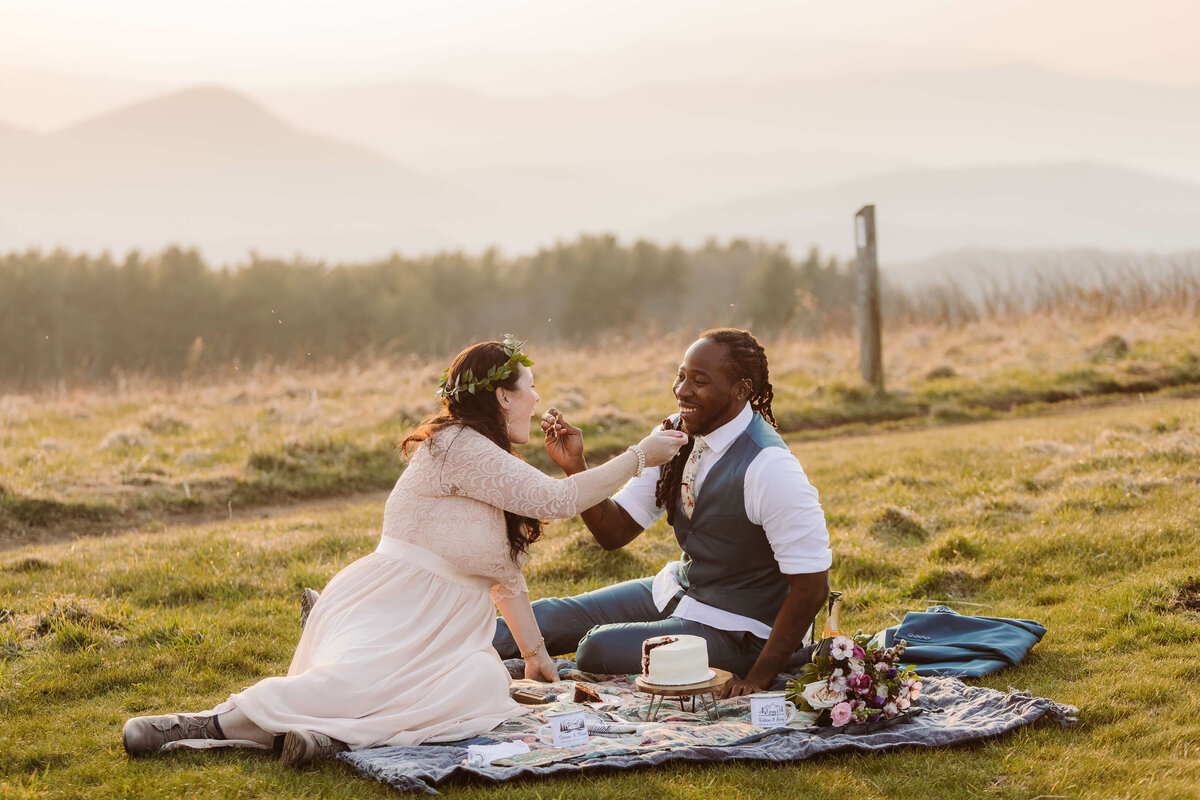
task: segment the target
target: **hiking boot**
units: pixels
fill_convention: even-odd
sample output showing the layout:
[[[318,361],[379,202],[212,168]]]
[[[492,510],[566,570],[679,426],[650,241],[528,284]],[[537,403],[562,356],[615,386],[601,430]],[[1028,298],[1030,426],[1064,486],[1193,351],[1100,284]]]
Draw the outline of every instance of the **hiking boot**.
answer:
[[[284,737],[281,754],[281,763],[286,766],[299,766],[317,758],[326,757],[349,750],[349,746],[345,743],[315,731],[301,730],[289,730]]]
[[[144,755],[159,751],[162,746],[170,742],[188,739],[225,739],[216,720],[216,715],[170,714],[166,715],[134,717],[126,721],[122,732],[124,748],[129,755]]]
[[[319,593],[310,588],[304,588],[300,601],[300,622],[301,630],[303,631],[308,617],[319,598]]]

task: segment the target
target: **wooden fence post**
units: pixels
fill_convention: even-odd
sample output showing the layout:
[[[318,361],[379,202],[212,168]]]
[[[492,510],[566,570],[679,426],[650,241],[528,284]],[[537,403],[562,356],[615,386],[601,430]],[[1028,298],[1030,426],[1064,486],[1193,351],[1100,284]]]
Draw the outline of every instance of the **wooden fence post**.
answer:
[[[878,271],[876,250],[875,206],[868,203],[855,214],[857,254],[857,286],[861,370],[864,381],[880,394],[884,391]]]

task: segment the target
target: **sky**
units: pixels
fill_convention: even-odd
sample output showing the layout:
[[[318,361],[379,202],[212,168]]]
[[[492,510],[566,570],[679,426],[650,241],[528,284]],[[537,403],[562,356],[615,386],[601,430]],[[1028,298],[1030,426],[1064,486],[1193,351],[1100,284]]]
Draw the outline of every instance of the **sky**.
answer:
[[[173,86],[218,82],[249,88],[367,83],[416,78],[451,81],[488,90],[520,92],[605,90],[643,81],[678,80],[705,69],[758,78],[779,74],[849,69],[858,65],[935,67],[1020,61],[1080,74],[1184,85],[1200,85],[1199,1],[1187,0],[840,0],[434,0],[0,0],[0,66]],[[740,63],[700,64],[679,55],[689,47],[726,39],[763,40],[762,52]]]
[[[384,0],[0,0],[0,148],[0,167],[26,168],[33,152],[70,179],[93,173],[55,155],[72,143],[70,126],[132,104],[203,85],[233,90],[194,92],[186,97],[243,97],[291,127],[360,148],[449,186],[469,185],[483,207],[512,209],[472,231],[477,240],[521,248],[586,229],[668,237],[671,216],[731,200],[851,181],[897,169],[1096,162],[1190,183],[1200,180],[1198,153],[1200,73],[1200,0]],[[67,244],[120,250],[146,237],[145,221],[131,220],[127,242],[98,223],[96,238]],[[265,245],[257,228],[230,248]],[[279,247],[297,248],[301,232],[278,236]],[[73,227],[54,217],[46,238]],[[304,245],[307,252],[336,254],[321,241]],[[201,236],[182,223],[170,236]],[[384,232],[376,256],[396,237]],[[137,152],[129,168],[151,164]],[[209,122],[225,125],[222,105]],[[10,215],[26,201],[16,193]],[[630,185],[644,188],[631,203]],[[65,137],[30,137],[65,130]]]

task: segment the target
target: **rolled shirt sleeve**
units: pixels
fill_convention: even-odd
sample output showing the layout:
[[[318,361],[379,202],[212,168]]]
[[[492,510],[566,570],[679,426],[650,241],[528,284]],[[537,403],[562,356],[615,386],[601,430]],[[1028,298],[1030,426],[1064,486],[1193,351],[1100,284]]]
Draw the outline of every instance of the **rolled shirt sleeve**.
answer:
[[[661,467],[656,466],[644,469],[640,477],[631,478],[612,498],[644,530],[652,526],[664,513],[664,509],[658,507],[655,500],[656,485],[661,474]]]
[[[745,480],[746,513],[749,520],[763,527],[783,574],[805,574],[825,571],[832,565],[832,553],[824,514],[816,488],[812,485],[796,457],[788,450],[771,446],[762,450],[747,469]]]

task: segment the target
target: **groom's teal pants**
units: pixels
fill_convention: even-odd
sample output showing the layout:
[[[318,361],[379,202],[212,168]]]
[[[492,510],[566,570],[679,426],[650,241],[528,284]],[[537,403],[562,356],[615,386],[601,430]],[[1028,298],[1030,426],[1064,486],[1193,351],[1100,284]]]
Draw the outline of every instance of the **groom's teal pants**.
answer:
[[[609,674],[631,674],[641,672],[641,646],[644,639],[664,635],[696,635],[707,639],[710,665],[744,677],[757,659],[766,641],[747,632],[733,632],[670,616],[674,601],[663,612],[656,609],[652,597],[652,577],[625,582],[576,596],[564,598],[544,598],[531,604],[550,655],[563,655],[575,651],[578,667],[585,672]],[[520,652],[503,618],[498,621],[493,643],[501,658],[518,658]]]

